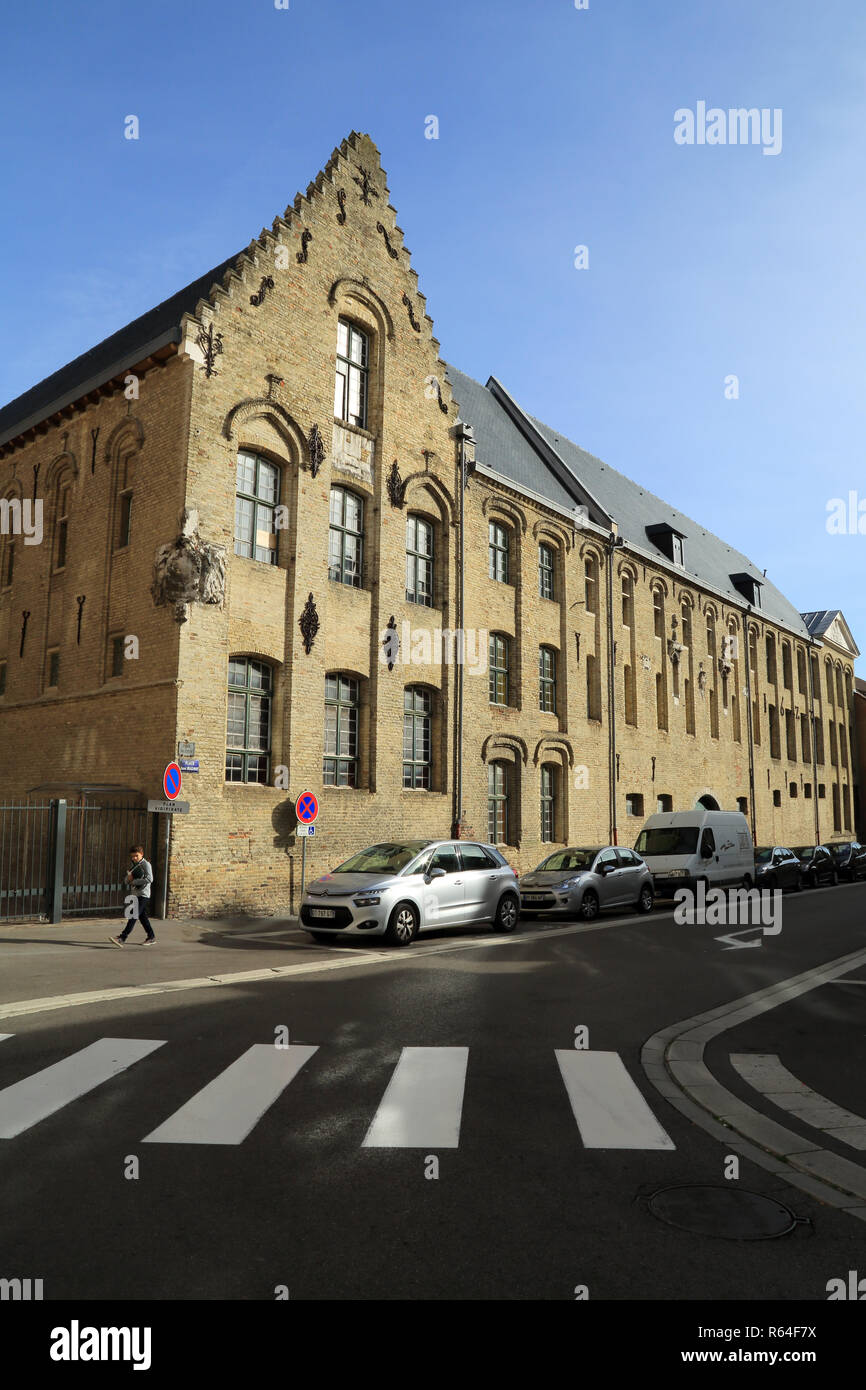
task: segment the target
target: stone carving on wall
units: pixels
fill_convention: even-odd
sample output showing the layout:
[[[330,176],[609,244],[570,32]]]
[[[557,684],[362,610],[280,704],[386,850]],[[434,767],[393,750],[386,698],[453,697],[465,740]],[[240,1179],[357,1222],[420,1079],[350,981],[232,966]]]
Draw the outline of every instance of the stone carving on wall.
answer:
[[[151,593],[155,607],[174,605],[176,622],[182,623],[188,620],[190,604],[195,602],[220,606],[224,603],[226,576],[226,548],[203,541],[198,532],[199,516],[196,509],[184,509],[179,516],[179,532],[173,541],[158,547],[154,561]]]
[[[338,425],[334,425],[331,458],[332,469],[357,479],[372,487],[373,479],[374,442],[362,435]]]

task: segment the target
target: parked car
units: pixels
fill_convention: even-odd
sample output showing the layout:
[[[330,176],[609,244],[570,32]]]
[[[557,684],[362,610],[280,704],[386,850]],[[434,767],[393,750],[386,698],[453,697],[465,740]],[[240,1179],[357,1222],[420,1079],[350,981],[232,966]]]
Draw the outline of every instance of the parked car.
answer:
[[[829,847],[841,879],[853,882],[858,878],[866,878],[866,846],[856,841],[833,843]]]
[[[691,811],[655,813],[648,818],[635,843],[635,850],[644,860],[652,873],[654,890],[658,896],[671,898],[680,887],[694,891],[701,880],[709,888],[730,885],[752,886],[755,875],[754,852],[750,828],[745,816],[739,812],[712,811],[699,807]]]
[[[408,945],[420,932],[455,925],[492,925],[500,932],[512,932],[518,924],[520,899],[517,875],[494,846],[466,841],[409,840],[385,842],[364,849],[331,871],[308,884],[300,910],[300,923],[315,940],[332,942],[348,935],[362,934],[383,937],[394,946]]]
[[[793,851],[784,847],[775,846],[755,848],[756,887],[770,891],[777,889],[782,890],[792,888],[798,892],[803,890],[805,875],[799,858]]]
[[[797,847],[794,852],[799,858],[804,876],[810,887],[816,888],[821,883],[837,884],[839,880],[839,873],[832,855],[828,847],[824,845]]]
[[[652,910],[654,898],[651,873],[635,851],[622,847],[607,846],[587,848],[574,847],[553,852],[520,880],[521,910],[533,915],[560,917],[578,916],[585,920],[594,920],[601,909],[626,906],[645,913]]]

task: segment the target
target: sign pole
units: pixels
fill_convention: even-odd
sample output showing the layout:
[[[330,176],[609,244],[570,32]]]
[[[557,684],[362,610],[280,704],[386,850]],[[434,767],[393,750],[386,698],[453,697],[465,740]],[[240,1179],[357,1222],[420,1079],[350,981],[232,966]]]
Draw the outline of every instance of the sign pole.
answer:
[[[305,870],[306,850],[307,838],[305,835],[302,839],[302,854],[301,877],[301,898],[303,899],[305,888]]]
[[[165,826],[161,880],[162,898],[162,919],[167,920],[168,871],[171,816],[165,816]]]

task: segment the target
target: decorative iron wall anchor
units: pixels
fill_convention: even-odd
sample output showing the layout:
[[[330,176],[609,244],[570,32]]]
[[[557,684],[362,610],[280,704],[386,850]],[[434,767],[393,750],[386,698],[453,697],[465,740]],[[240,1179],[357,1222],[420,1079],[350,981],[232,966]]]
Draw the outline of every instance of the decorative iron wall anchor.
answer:
[[[250,296],[250,304],[255,307],[259,306],[263,303],[268,290],[273,290],[275,286],[274,278],[270,276],[264,276],[261,280],[259,290],[257,293]]]
[[[395,459],[389,472],[386,482],[388,494],[392,506],[399,509],[404,506],[406,484],[402,478],[397,460]]]
[[[207,331],[201,329],[197,337],[197,344],[204,355],[205,359],[204,365],[205,373],[208,378],[217,373],[214,365],[216,356],[222,354],[223,350],[222,333],[214,334],[213,323],[209,323]]]
[[[346,190],[340,187],[337,191],[337,198],[340,210],[337,216],[337,220],[340,225],[344,225],[346,221],[345,202],[346,204]]]
[[[301,238],[301,249],[296,255],[296,259],[298,263],[306,263],[308,259],[307,249],[308,245],[313,238],[313,234],[309,229],[305,228],[302,233]]]
[[[307,655],[311,652],[317,632],[319,631],[320,623],[312,592],[310,592],[299,622],[304,648]]]
[[[324,459],[325,451],[318,425],[314,423],[309,430],[308,441],[311,475],[315,479]]]
[[[399,637],[397,633],[395,616],[391,615],[387,624],[382,644],[389,672],[392,671],[399,651]]]
[[[76,601],[78,605],[77,624],[77,644],[80,645],[81,637],[81,630],[83,607],[86,600],[86,596],[82,595],[80,596],[76,596]]]
[[[91,470],[92,475],[95,471],[95,467],[97,443],[98,436],[100,431],[99,427],[90,430],[92,445]]]
[[[407,309],[409,319],[412,327],[415,331],[420,333],[420,325],[414,315],[411,302],[405,292],[402,296],[402,302]],[[441,391],[440,393],[440,401],[441,399]]]
[[[429,379],[435,384],[438,405],[441,411],[446,414],[448,413],[448,406],[443,400],[441,386],[438,377],[434,376]],[[416,326],[413,319],[413,327]],[[411,318],[411,309],[410,316]]]
[[[35,505],[37,497],[37,489],[39,472],[41,464],[37,463],[32,466],[33,476],[33,497],[32,499]]]
[[[384,226],[381,222],[377,222],[376,229],[383,237],[389,257],[393,259],[398,259],[398,252],[391,244],[388,233]]]
[[[372,206],[369,195],[372,193],[373,197],[378,198],[380,194],[372,187],[372,177],[368,171],[360,165],[359,170],[362,177],[353,176],[353,181],[360,187],[361,191],[359,195],[360,200],[367,206]]]
[[[20,643],[19,652],[19,657],[23,657],[26,636],[27,626],[30,615],[30,610],[22,610],[22,622]]]

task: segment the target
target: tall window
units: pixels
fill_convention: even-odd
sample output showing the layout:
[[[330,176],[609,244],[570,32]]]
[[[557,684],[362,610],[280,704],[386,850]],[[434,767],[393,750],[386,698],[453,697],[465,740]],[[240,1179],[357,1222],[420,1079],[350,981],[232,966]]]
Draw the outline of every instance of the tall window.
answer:
[[[275,511],[279,503],[280,471],[278,467],[257,455],[246,451],[239,451],[237,463],[236,488],[235,532],[234,550],[237,555],[272,564],[277,561],[277,539],[275,523]]]
[[[431,783],[431,693],[419,687],[407,687],[404,692],[403,761],[403,788],[419,788],[430,789]]]
[[[335,418],[361,428],[367,428],[368,378],[369,340],[368,335],[346,320],[340,319],[338,323],[338,333],[334,409]]]
[[[805,763],[811,763],[811,743],[809,722],[809,718],[806,714],[800,715],[801,751],[802,761]]]
[[[333,487],[330,493],[329,566],[329,579],[355,587],[361,587],[363,535],[363,502],[360,497],[341,487]]]
[[[712,739],[719,739],[719,734],[718,694],[715,687],[710,687],[709,694],[710,730]]]
[[[406,561],[406,600],[432,607],[433,599],[433,544],[434,534],[432,525],[420,517],[409,514],[407,518]]]
[[[656,686],[657,726],[659,730],[668,730],[668,723],[667,695],[664,677],[662,673],[657,673],[655,678]]]
[[[781,750],[780,731],[778,711],[776,706],[772,704],[768,706],[768,720],[770,751],[771,758],[777,759],[781,757]]]
[[[794,712],[788,709],[785,713],[786,745],[787,758],[791,760],[796,760],[797,754],[796,727]]]
[[[585,574],[585,603],[587,612],[598,614],[598,562],[594,556],[588,556],[585,560],[584,570]]]
[[[707,624],[707,654],[715,660],[716,650],[716,618],[711,612],[706,614]]]
[[[58,649],[47,651],[46,668],[46,688],[56,688],[59,683],[59,668],[60,654]]]
[[[554,765],[542,764],[541,769],[540,809],[541,829],[541,841],[546,843],[555,841],[557,779],[557,769]]]
[[[808,691],[807,684],[805,655],[802,649],[798,647],[797,652],[797,663],[798,689],[800,694],[807,695]]]
[[[508,639],[501,634],[489,634],[489,703],[507,705],[509,692],[508,667]]]
[[[775,640],[772,635],[768,635],[766,639],[766,661],[767,679],[769,683],[775,684],[777,679]]]
[[[57,506],[55,526],[55,554],[54,567],[58,570],[65,568],[67,552],[68,528],[69,513],[71,494],[71,483],[63,482],[58,486],[57,499]]]
[[[632,628],[634,621],[633,582],[630,575],[624,574],[622,577],[622,624]]]
[[[498,581],[508,583],[509,577],[508,530],[499,523],[490,521],[489,526],[489,577]]]
[[[664,597],[660,588],[656,587],[653,591],[653,603],[654,635],[658,638],[663,639],[665,635],[664,626]]]
[[[691,609],[688,604],[683,603],[681,607],[682,631],[682,645],[687,648],[690,648],[692,644],[692,628]]]
[[[3,553],[2,576],[2,581],[0,581],[0,587],[7,588],[12,585],[14,572],[15,550],[15,541],[11,534],[6,539],[5,549]]]
[[[509,774],[508,764],[501,762],[491,762],[488,766],[488,839],[491,844],[503,844],[508,842],[509,820],[508,812],[509,794]]]
[[[692,681],[687,678],[684,682],[685,709],[686,719],[686,733],[695,735],[695,710]]]
[[[135,462],[134,455],[130,454],[119,461],[117,478],[118,492],[116,548],[124,548],[129,544],[131,535],[131,520],[135,471]]]
[[[793,672],[791,648],[789,642],[783,642],[782,649],[783,683],[787,689],[793,690]]]
[[[589,653],[586,660],[587,702],[587,718],[601,721],[602,714],[601,707],[601,686],[599,661],[596,655]]]
[[[357,787],[358,739],[358,680],[338,674],[327,674],[325,680],[325,713],[323,779],[323,785]]]
[[[539,544],[539,596],[553,601],[555,592],[554,575],[554,549],[549,545],[543,543]]]
[[[636,683],[636,675],[635,668],[630,664],[623,666],[623,682],[625,722],[633,726],[637,724]]]
[[[4,695],[6,691],[7,665],[6,661],[5,662],[0,663],[0,696]]]
[[[539,687],[540,695],[539,704],[540,710],[556,713],[556,652],[550,647],[539,647]]]
[[[268,784],[269,778],[272,671],[268,663],[244,657],[234,657],[229,659],[226,781]]]

